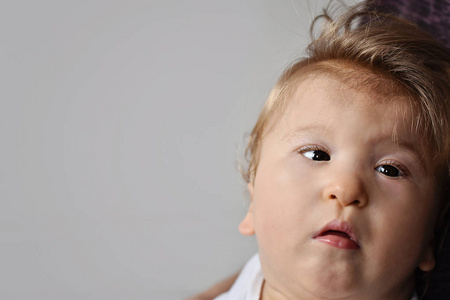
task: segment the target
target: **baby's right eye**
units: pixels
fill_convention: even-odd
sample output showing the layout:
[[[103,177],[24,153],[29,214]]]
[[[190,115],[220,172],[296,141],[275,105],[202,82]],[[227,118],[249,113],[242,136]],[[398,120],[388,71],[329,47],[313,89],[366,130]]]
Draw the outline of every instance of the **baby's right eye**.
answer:
[[[329,161],[330,159],[330,157],[328,153],[327,153],[323,150],[315,148],[308,146],[305,150],[305,148],[299,150],[299,153],[311,160],[318,161]]]

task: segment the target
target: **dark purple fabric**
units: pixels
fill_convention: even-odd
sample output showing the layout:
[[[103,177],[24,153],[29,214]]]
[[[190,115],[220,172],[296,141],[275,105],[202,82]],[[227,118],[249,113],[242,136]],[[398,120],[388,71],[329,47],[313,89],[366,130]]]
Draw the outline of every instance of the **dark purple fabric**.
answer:
[[[403,17],[414,22],[441,42],[450,50],[450,35],[449,31],[450,23],[450,0],[378,0],[378,3],[382,6],[386,7]]]

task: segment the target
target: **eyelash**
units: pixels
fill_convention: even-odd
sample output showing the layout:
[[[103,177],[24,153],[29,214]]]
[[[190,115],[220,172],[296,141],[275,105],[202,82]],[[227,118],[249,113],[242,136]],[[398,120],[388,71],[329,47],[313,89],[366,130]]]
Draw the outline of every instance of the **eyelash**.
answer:
[[[328,153],[329,153],[327,149],[318,145],[307,145],[295,150],[300,154],[302,154],[309,151],[318,150]]]
[[[409,171],[404,165],[397,162],[393,160],[389,160],[378,164],[375,168],[375,170],[388,177],[395,178],[406,178],[410,177],[410,175]],[[306,145],[296,150],[296,152],[302,155],[309,151],[321,151],[325,152],[328,156],[330,156],[329,151],[325,148],[318,145]],[[395,168],[400,172],[399,176],[389,176],[377,170],[379,168],[383,166],[391,166]]]

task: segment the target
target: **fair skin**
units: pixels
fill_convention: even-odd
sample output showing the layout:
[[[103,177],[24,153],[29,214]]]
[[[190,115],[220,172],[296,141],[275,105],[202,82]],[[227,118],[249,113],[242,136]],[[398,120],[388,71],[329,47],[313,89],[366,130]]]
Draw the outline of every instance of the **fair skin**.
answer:
[[[331,76],[316,76],[302,81],[281,115],[264,136],[259,162],[254,182],[248,184],[251,200],[249,211],[240,225],[240,232],[246,235],[256,234],[262,268],[265,280],[261,295],[262,300],[329,299],[354,300],[409,300],[414,288],[414,272],[417,267],[425,271],[432,270],[435,264],[431,245],[432,233],[437,212],[436,182],[431,161],[421,156],[426,150],[418,141],[423,140],[410,130],[411,113],[401,113],[408,110],[407,99],[400,96],[385,103],[376,92],[352,89]]]

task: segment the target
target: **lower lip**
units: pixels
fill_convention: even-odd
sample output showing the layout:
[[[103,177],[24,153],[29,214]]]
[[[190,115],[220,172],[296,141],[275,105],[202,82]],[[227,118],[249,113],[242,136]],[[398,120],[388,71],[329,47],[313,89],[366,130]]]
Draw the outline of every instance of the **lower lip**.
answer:
[[[359,248],[358,244],[354,241],[348,238],[343,237],[331,234],[327,235],[314,237],[316,238],[314,239],[334,247],[343,249],[352,250],[357,249]]]

